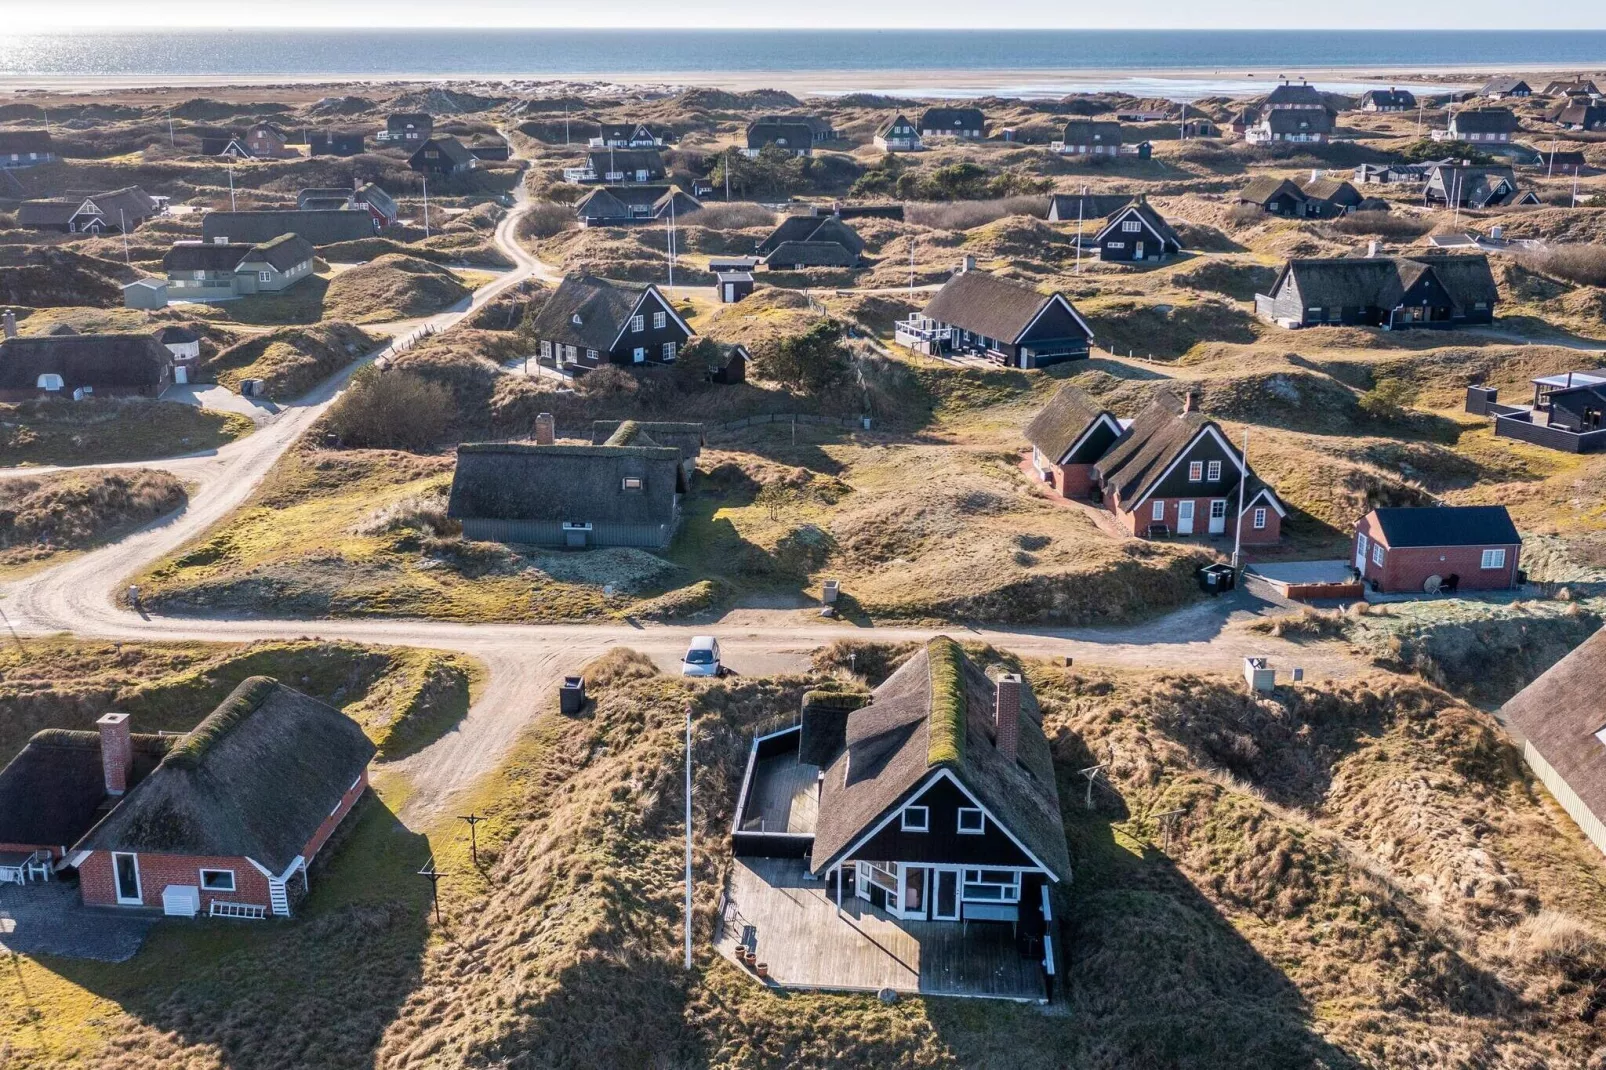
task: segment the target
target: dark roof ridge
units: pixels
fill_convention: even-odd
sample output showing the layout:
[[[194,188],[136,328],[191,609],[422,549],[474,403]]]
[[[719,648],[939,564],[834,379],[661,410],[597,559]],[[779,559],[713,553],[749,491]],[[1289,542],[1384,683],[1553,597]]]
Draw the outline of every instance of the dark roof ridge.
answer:
[[[187,769],[198,768],[212,748],[264,704],[279,686],[273,679],[262,676],[252,676],[242,681],[220,705],[180,741],[169,753],[164,763]]]

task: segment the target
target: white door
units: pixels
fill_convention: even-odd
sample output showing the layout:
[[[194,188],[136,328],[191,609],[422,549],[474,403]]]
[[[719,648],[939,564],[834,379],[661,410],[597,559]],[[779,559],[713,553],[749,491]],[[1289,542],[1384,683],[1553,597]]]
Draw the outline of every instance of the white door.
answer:
[[[725,286],[725,294],[724,299],[725,303],[735,303],[735,284],[728,282]]]
[[[1135,242],[1134,248],[1135,252],[1135,259],[1140,260],[1144,259],[1144,242],[1140,240]]]
[[[114,871],[116,900],[119,904],[130,905],[142,905],[142,900],[137,855],[130,853],[115,853],[111,855]]]
[[[1191,534],[1193,531],[1195,503],[1189,499],[1178,502],[1178,521],[1177,530],[1178,534]]]
[[[1209,531],[1212,534],[1224,533],[1227,508],[1227,500],[1219,499],[1210,502]]]
[[[645,349],[641,347],[636,347],[633,352],[633,363],[643,363],[645,359]]]
[[[951,868],[935,869],[933,876],[934,883],[931,904],[931,919],[941,921],[957,921],[960,916],[960,870]]]
[[[1364,575],[1366,563],[1368,538],[1364,533],[1358,533],[1357,538],[1355,556],[1355,568]]]
[[[188,382],[188,369],[184,366],[176,366],[174,370],[175,374],[175,383],[179,385],[186,385]]]

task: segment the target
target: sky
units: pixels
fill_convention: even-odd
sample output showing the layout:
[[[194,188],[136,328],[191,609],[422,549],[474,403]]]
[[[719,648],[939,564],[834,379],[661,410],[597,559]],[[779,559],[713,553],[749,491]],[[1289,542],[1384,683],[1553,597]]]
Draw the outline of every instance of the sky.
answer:
[[[1141,5],[1094,3],[1083,0],[991,0],[986,5],[950,0],[819,0],[783,5],[745,0],[703,0],[665,4],[660,0],[588,0],[584,3],[529,0],[278,0],[256,5],[227,4],[209,0],[148,0],[132,8],[123,0],[4,0],[6,30],[19,31],[177,26],[204,27],[562,27],[647,27],[657,25],[734,28],[835,26],[841,28],[920,26],[924,28],[964,27],[1155,28],[1294,28],[1286,0],[1145,0]],[[1300,24],[1315,29],[1323,21],[1346,28],[1447,29],[1443,5],[1401,3],[1397,0],[1351,0],[1337,8],[1322,8]],[[1527,25],[1552,29],[1606,29],[1606,3],[1577,3],[1572,0],[1533,0],[1520,6]],[[1453,8],[1455,28],[1511,28],[1513,8],[1507,0],[1460,0]],[[132,11],[138,11],[139,27],[128,25]]]

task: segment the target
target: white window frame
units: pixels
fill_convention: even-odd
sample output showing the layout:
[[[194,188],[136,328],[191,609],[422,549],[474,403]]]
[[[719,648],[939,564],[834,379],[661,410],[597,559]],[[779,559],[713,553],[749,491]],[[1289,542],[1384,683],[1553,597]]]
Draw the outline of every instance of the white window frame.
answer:
[[[635,347],[633,351],[632,358],[633,363],[644,363],[646,358],[645,353],[645,347]]]
[[[630,323],[630,328],[632,333],[637,333],[642,332],[645,328],[645,320],[644,316],[639,314],[632,317]]]
[[[644,482],[641,477],[633,476],[624,476],[621,481],[621,490],[627,492],[639,492],[644,490]]]
[[[1122,223],[1121,229],[1123,233],[1134,233],[1141,232],[1142,228],[1141,222],[1137,220],[1127,220]]]
[[[552,354],[552,344],[550,340],[544,340],[540,342],[540,355],[544,358],[550,358]]]
[[[1486,570],[1504,569],[1506,561],[1506,548],[1486,548],[1481,552],[1480,568]]]
[[[1268,510],[1264,507],[1258,507],[1253,511],[1252,518],[1252,525],[1255,530],[1262,530],[1266,528],[1268,520]]]
[[[956,829],[959,834],[968,835],[980,835],[985,833],[986,827],[986,818],[984,810],[974,807],[961,807],[957,809]],[[974,819],[974,827],[967,827],[967,819]]]
[[[925,833],[930,831],[930,812],[928,806],[906,806],[900,813],[900,831]]]
[[[272,282],[272,273],[269,271],[259,271],[258,274],[259,282]]]
[[[1020,871],[976,868],[963,870],[961,876],[961,901],[969,902],[1019,903],[1020,899]],[[998,895],[975,894],[985,889],[997,889]],[[1010,883],[996,879],[1006,874],[1013,879]]]
[[[597,349],[586,349],[586,359],[593,361],[597,361],[599,356]]]
[[[1212,482],[1217,482],[1221,480],[1222,474],[1222,462],[1218,460],[1213,460],[1208,462],[1206,472],[1206,480]]]
[[[857,864],[864,867],[866,883],[881,888],[890,894],[896,894],[900,885],[898,863],[861,862]]]
[[[1383,567],[1385,560],[1385,552],[1382,544],[1374,542],[1372,546],[1372,560],[1373,564],[1379,567]]]
[[[1156,500],[1153,504],[1151,510],[1151,520],[1162,522],[1166,520],[1166,508],[1164,500]]]
[[[143,905],[142,884],[142,878],[139,869],[137,852],[115,852],[110,852],[113,873],[114,895],[118,904],[125,905]],[[135,897],[124,897],[118,870],[117,863],[120,857],[130,857],[133,861],[133,870],[135,889]]]
[[[227,869],[200,868],[199,873],[200,888],[202,891],[232,893],[237,892],[237,882],[234,869]],[[213,885],[208,883],[208,875],[227,875],[228,883],[226,887]]]
[[[660,329],[666,327],[667,315],[664,311],[654,312],[652,324],[655,329]]]
[[[675,360],[677,355],[677,343],[673,341],[663,343],[661,353],[661,359],[666,362],[671,362]]]
[[[1198,461],[1190,461],[1188,469],[1188,482],[1199,482],[1203,480],[1205,468],[1204,462]]]
[[[1213,499],[1210,503],[1210,510],[1209,515],[1211,520],[1224,519],[1227,513],[1227,501],[1224,499]]]
[[[1106,247],[1110,249],[1120,249],[1124,250],[1125,246],[1125,241],[1106,241]]]

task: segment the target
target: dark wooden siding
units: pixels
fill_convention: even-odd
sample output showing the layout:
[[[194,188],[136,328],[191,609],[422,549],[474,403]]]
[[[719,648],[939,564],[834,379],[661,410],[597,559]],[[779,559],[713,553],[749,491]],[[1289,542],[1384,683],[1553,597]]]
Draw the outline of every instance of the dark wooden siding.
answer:
[[[1046,309],[1019,340],[1020,345],[1029,347],[1042,342],[1068,338],[1087,339],[1088,333],[1068,310],[1058,302],[1050,302]]]
[[[1173,498],[1223,498],[1236,489],[1239,479],[1236,461],[1212,435],[1205,434],[1194,442],[1172,470],[1155,488],[1150,497]],[[1192,483],[1188,479],[1189,462],[1201,461],[1208,476],[1210,461],[1220,461],[1222,465],[1221,479],[1214,482],[1207,480]]]
[[[612,363],[633,364],[633,350],[637,347],[644,347],[646,362],[661,361],[663,343],[676,342],[677,354],[683,348],[690,336],[676,321],[669,308],[650,293],[640,307],[639,314],[643,316],[644,328],[641,332],[632,332],[627,321],[624,332],[611,354]],[[653,328],[653,315],[658,312],[665,312],[665,327]]]
[[[957,833],[957,810],[974,804],[951,781],[943,779],[912,799],[909,805],[925,805],[930,809],[929,831],[924,833],[902,831],[897,816],[849,857],[869,861],[893,861],[961,865],[1029,867],[1036,864],[988,818],[986,833],[979,835]]]
[[[1120,433],[1113,429],[1108,421],[1100,421],[1093,431],[1066,460],[1066,463],[1081,464],[1092,464],[1103,456]]]

